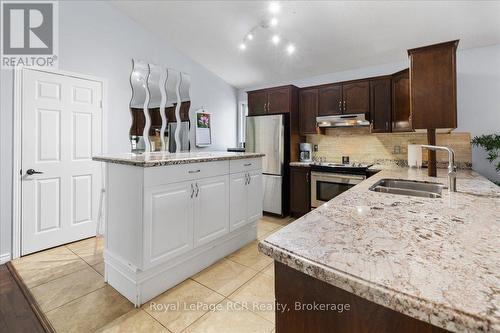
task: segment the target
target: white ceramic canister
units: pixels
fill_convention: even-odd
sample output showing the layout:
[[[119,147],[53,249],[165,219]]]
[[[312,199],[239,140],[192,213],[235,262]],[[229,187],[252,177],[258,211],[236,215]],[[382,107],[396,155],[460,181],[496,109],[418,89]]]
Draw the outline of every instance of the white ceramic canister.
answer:
[[[407,148],[408,154],[408,163],[409,167],[420,168],[422,165],[422,150],[421,145],[415,144],[408,144],[408,150]]]

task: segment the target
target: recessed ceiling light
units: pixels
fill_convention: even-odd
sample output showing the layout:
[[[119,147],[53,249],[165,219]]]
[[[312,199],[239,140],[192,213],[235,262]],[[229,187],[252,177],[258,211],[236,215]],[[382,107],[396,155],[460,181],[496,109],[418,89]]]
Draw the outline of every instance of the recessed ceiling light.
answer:
[[[269,5],[269,9],[270,13],[275,14],[279,12],[280,10],[280,4],[278,2],[274,1],[272,1]]]
[[[271,17],[270,24],[271,26],[275,26],[279,23],[278,22],[277,18],[273,17],[272,19]]]
[[[286,51],[287,49],[288,54],[290,54],[294,53],[295,49],[295,46],[292,44],[290,44],[288,45]]]
[[[249,40],[253,40],[254,37],[253,34],[250,33],[245,37]]]
[[[242,42],[239,46],[240,50],[245,50],[246,49],[246,45],[243,43]]]
[[[271,40],[275,45],[279,44],[280,40],[280,37],[278,35],[274,35]]]

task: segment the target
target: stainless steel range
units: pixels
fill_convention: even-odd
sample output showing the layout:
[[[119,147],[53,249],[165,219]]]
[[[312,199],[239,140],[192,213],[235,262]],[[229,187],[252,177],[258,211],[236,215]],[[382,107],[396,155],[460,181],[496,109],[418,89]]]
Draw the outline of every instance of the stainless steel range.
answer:
[[[311,166],[311,207],[316,208],[364,180],[367,176],[367,170],[371,165],[356,163],[349,164],[327,163],[313,163]]]

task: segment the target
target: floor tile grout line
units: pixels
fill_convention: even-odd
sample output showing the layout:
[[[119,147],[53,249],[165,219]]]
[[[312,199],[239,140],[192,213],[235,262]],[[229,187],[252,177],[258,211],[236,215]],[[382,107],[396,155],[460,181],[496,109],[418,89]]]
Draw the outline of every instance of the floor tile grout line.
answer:
[[[148,312],[143,309],[142,310],[142,306],[138,308],[139,311],[143,311],[144,312],[151,318],[155,321],[157,322],[169,332],[169,333],[173,331],[170,330],[158,320],[154,317]],[[133,309],[128,312],[133,311],[136,309]]]
[[[188,328],[194,325],[197,321],[211,313],[216,312],[214,311],[209,310],[203,314],[198,318],[190,324],[181,330],[179,333],[185,332]],[[218,305],[226,300],[233,301],[226,297],[224,297],[221,301],[216,303],[216,305]]]
[[[184,281],[190,280],[208,289],[222,297],[225,298],[226,296],[206,285],[196,280],[192,277],[190,277],[188,278],[182,282],[180,283],[186,282]],[[167,292],[171,289],[175,288],[177,285],[171,288],[164,292]]]
[[[88,268],[89,267],[84,267],[63,275],[55,277],[55,278],[48,280],[45,282],[38,284],[34,286],[28,286],[27,288],[31,291],[36,288],[54,281],[61,278],[66,277],[74,273],[80,272]]]
[[[260,314],[258,311],[255,311],[247,307],[244,307],[243,303],[242,305],[243,307],[249,311],[255,314],[259,317],[275,325],[275,323],[274,323]],[[230,295],[227,297],[228,299],[229,300],[236,303],[242,303],[231,298],[231,296],[235,294],[237,290],[241,289],[242,286],[236,290]],[[253,278],[245,283],[246,284],[251,283],[249,282],[255,278],[255,276],[254,276]],[[266,274],[262,273],[261,274],[268,276]],[[274,295],[274,299],[275,301],[275,297]]]
[[[107,286],[106,282],[103,286],[89,292],[76,298],[65,303],[55,308],[45,312],[44,310],[44,313],[48,313],[60,308],[69,304],[69,303],[73,302],[90,294],[106,287]]]
[[[104,262],[104,258],[103,257],[103,261],[101,261],[93,265],[92,265],[89,263],[83,258],[75,252],[65,245],[63,246],[65,246],[69,249],[68,250],[75,254],[75,255],[83,261],[96,272],[104,278],[104,274],[103,276],[99,271],[96,270],[94,266],[95,266]],[[104,281],[105,284],[108,284],[106,283],[108,282]],[[97,237],[96,240],[97,242]],[[95,253],[94,255],[96,255]]]
[[[260,274],[270,277],[268,275],[261,272],[256,272],[258,273],[253,276],[247,281],[235,290],[228,296],[226,297],[230,298],[233,295],[239,290],[243,288],[243,286],[247,285],[248,284],[253,280]]]
[[[205,313],[195,320],[190,324],[180,331],[180,333],[185,332],[189,327],[193,325],[198,321],[204,317],[208,314],[214,312],[216,311],[213,311],[209,310],[205,312]],[[221,303],[225,300],[227,299],[227,297],[222,297],[224,298],[215,304],[217,305]]]
[[[220,302],[216,304],[219,304],[225,300],[226,300],[233,303],[240,304],[242,308],[258,316],[259,318],[264,320],[274,325],[276,324],[272,322],[266,318],[263,317],[250,309],[243,304],[242,302],[238,301],[232,299],[228,297],[226,297]],[[213,311],[207,311],[207,312],[196,320],[191,324],[187,326],[184,330],[180,331],[182,332],[190,326],[194,324],[195,322],[199,320],[206,315],[211,312],[215,312]]]
[[[85,263],[91,267],[94,266],[89,263],[83,258],[78,254],[65,245],[68,249],[70,251],[74,254],[79,258],[85,262]],[[102,262],[97,262],[99,263],[93,264],[96,265],[100,263]],[[97,255],[97,253],[94,253],[94,255]]]
[[[252,267],[245,264],[243,264],[232,259],[228,256],[229,257],[224,257],[228,260],[231,260],[232,262],[237,263],[246,267],[254,270],[255,272],[255,268],[252,268]],[[269,265],[270,264],[266,264],[266,265],[263,269]],[[256,271],[259,272],[260,272],[260,270]],[[267,255],[266,258],[268,258]]]
[[[64,273],[61,275],[46,281],[42,283],[31,286],[28,286],[24,280],[24,279],[21,274],[20,272],[19,274],[21,278],[22,278],[26,285],[29,290],[31,291],[31,289],[35,288],[42,285],[55,280],[59,278],[64,277],[68,275],[73,273],[78,272],[86,268],[87,267],[79,269],[68,273]],[[77,258],[77,259],[81,260],[86,263],[82,258],[77,255],[72,251],[64,245],[60,246],[65,248],[75,255]],[[58,247],[54,248],[48,249],[50,250],[60,248]],[[17,270],[16,264],[13,264],[16,268]]]
[[[225,298],[230,297],[224,295],[208,286],[207,286],[201,282],[196,280],[192,277],[191,277],[189,278],[188,278],[213,291]],[[239,286],[233,291],[230,294],[230,295],[254,278],[259,272],[252,269],[251,269],[255,274],[252,275],[249,279]],[[248,269],[248,267],[241,264],[239,265],[241,265]],[[237,264],[239,264],[238,262]]]

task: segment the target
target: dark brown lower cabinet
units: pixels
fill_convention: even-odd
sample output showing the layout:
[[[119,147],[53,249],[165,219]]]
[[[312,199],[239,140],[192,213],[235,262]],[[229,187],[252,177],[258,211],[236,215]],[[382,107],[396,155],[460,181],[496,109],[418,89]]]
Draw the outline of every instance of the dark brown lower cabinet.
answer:
[[[276,333],[328,333],[332,332],[353,333],[365,332],[388,333],[400,332],[411,333],[444,333],[448,331],[400,313],[372,302],[305,274],[275,261],[275,294],[277,305],[275,314]],[[317,307],[322,304],[329,305],[331,310],[314,309],[313,305]],[[335,310],[331,304],[336,304]],[[281,311],[285,306],[287,310]]]
[[[291,215],[295,217],[299,217],[309,212],[310,210],[310,168],[306,167],[290,167],[290,211]]]

